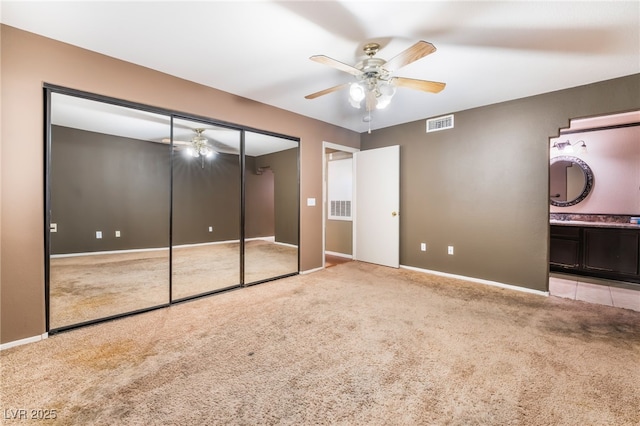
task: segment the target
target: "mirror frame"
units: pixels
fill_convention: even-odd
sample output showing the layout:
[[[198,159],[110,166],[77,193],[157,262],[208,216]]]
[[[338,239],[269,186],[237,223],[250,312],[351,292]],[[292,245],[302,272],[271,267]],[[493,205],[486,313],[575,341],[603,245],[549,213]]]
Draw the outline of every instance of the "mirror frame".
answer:
[[[562,161],[571,162],[579,166],[583,172],[585,177],[585,184],[580,194],[572,200],[562,201],[554,200],[549,194],[550,204],[559,207],[568,207],[579,203],[585,199],[590,193],[593,187],[594,177],[593,172],[586,162],[579,158],[572,156],[559,156],[551,158],[550,163],[550,168],[554,164]]]

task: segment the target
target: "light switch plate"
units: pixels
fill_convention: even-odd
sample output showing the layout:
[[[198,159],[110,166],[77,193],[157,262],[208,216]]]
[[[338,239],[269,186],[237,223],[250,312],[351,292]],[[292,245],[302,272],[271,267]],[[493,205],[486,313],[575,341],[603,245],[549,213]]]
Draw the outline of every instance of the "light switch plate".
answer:
[[[316,199],[314,198],[307,198],[307,206],[315,206],[316,204]]]
[[[57,232],[57,223],[50,223],[50,232],[54,233]]]
[[[421,251],[426,251],[427,247],[426,243],[421,243],[420,247]]]
[[[102,239],[102,232],[100,231],[96,231],[96,238],[98,239]]]
[[[454,253],[454,246],[448,246],[448,253],[449,255],[453,255]]]
[[[116,230],[115,233],[115,237],[117,238],[121,237],[121,232],[118,230]]]

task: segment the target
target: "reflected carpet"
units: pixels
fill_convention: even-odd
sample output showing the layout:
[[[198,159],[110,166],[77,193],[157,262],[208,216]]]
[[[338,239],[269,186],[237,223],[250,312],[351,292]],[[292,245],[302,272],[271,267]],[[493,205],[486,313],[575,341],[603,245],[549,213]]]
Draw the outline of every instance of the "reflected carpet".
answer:
[[[50,292],[51,328],[53,329],[169,303],[169,249],[164,250],[114,253],[52,258],[50,262]],[[238,285],[240,281],[240,243],[225,243],[205,245],[176,247],[173,251],[173,278],[172,299],[177,300]],[[296,272],[298,268],[297,248],[291,246],[273,243],[263,240],[250,240],[245,244],[245,282],[249,283]]]

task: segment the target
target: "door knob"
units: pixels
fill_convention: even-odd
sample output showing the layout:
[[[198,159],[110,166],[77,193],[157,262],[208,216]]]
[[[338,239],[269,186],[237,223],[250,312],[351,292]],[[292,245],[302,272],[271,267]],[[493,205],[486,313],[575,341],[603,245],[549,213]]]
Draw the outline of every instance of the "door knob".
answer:
[[[398,213],[394,211],[394,212],[391,213],[392,216],[395,217],[400,214]]]

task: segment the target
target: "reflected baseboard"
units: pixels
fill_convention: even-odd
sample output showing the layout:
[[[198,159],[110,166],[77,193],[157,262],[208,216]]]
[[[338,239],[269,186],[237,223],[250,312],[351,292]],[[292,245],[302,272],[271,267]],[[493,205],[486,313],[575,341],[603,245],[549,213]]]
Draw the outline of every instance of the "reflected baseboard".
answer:
[[[60,258],[80,256],[102,255],[109,254],[115,254],[136,253],[169,250],[168,245],[163,247],[131,249],[102,251],[55,254],[51,254],[50,258]],[[240,243],[240,239],[235,239],[233,240],[227,240],[197,243],[173,245],[173,249],[187,248],[212,245]],[[267,236],[263,237],[246,238],[245,241],[264,241],[286,246],[295,248],[299,247],[292,244],[276,241],[274,236]]]

